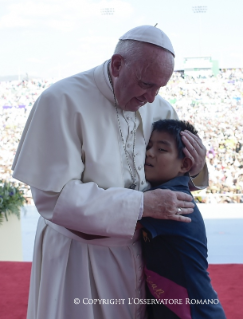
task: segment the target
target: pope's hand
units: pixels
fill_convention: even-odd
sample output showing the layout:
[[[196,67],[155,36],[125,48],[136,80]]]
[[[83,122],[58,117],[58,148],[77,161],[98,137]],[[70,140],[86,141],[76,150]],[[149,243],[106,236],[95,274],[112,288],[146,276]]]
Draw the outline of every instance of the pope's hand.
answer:
[[[191,219],[180,214],[189,214],[193,212],[194,203],[192,201],[192,196],[189,195],[182,192],[168,190],[166,189],[154,189],[156,190],[149,191],[144,193],[144,208],[143,217],[151,217],[157,219],[164,219],[168,220],[168,219],[177,221],[186,222],[190,222]]]
[[[194,134],[186,130],[181,132],[182,138],[182,140],[186,147],[183,150],[185,156],[191,158],[192,162],[192,167],[190,171],[190,176],[194,176],[200,173],[200,172],[203,168],[205,164],[206,153],[206,149],[198,135],[194,135]]]

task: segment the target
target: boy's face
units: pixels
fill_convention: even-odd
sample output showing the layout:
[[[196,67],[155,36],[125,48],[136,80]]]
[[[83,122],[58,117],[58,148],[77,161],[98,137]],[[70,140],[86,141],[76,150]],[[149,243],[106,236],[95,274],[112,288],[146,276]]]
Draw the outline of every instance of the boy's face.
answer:
[[[156,186],[166,182],[178,176],[185,174],[187,170],[185,170],[184,163],[184,159],[178,159],[178,153],[175,138],[168,133],[164,132],[153,131],[149,143],[147,147],[145,164],[144,166],[146,179],[150,182],[152,186]]]

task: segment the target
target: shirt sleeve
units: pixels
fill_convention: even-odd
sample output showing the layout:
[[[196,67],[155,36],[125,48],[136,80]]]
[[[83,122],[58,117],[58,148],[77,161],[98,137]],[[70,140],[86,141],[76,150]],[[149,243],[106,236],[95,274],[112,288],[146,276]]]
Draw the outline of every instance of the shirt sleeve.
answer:
[[[56,224],[63,226],[67,228],[89,234],[112,237],[129,238],[133,236],[143,200],[143,192],[122,188],[110,188],[105,190],[99,187],[94,183],[83,183],[77,180],[73,180],[66,184],[60,193],[44,191],[31,186],[33,198],[36,206],[39,212],[44,218],[49,220]]]
[[[186,223],[170,220],[162,220],[154,219],[150,217],[144,217],[146,218],[142,218],[140,222],[144,228],[145,227],[151,234],[152,238],[153,238],[157,236],[162,235],[179,236],[185,233],[185,228],[189,227]]]

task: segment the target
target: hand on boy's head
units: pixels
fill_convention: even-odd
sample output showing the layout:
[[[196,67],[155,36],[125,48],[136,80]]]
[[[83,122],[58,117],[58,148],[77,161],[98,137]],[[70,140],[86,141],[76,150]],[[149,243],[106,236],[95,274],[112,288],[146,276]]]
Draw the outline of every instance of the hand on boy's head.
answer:
[[[188,214],[192,213],[195,205],[192,201],[192,196],[189,195],[182,192],[175,192],[170,190],[164,189],[154,189],[156,190],[149,191],[144,193],[144,210],[143,217],[151,217],[157,219],[166,219],[184,222],[190,222],[191,219],[180,214]]]
[[[205,164],[206,158],[206,149],[198,135],[195,135],[188,131],[183,131],[181,132],[182,138],[182,140],[186,147],[182,150],[187,158],[188,156],[192,161],[192,167],[190,171],[190,175],[193,176],[198,174],[203,168]]]

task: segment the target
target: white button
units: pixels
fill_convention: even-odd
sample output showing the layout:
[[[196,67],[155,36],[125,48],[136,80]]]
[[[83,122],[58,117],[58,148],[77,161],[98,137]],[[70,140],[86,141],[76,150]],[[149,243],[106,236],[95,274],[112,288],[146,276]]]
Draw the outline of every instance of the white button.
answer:
[[[141,170],[142,168],[142,166],[140,166],[139,165],[138,170]]]
[[[127,148],[130,148],[130,144],[127,144]]]

